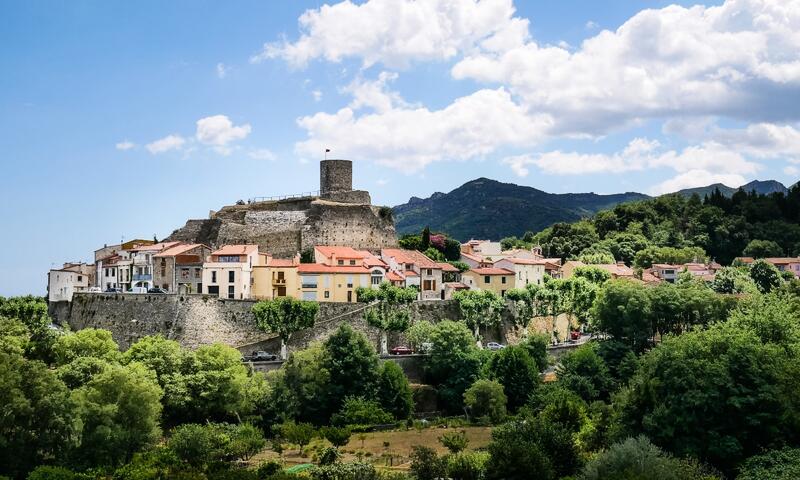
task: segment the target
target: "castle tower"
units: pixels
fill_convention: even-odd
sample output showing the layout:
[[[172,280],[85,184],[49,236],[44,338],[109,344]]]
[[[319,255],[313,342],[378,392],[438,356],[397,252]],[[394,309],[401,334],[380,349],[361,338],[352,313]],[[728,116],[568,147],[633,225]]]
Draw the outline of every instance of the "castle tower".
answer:
[[[332,193],[341,192],[348,192],[353,190],[352,185],[352,161],[348,160],[322,160],[320,163],[320,195],[325,196]]]

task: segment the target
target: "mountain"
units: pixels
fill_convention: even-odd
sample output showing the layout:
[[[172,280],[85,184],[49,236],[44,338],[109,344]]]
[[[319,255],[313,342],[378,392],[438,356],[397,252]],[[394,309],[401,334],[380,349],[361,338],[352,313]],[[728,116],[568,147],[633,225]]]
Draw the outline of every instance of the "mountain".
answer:
[[[485,178],[479,178],[463,185],[448,193],[437,192],[425,199],[413,197],[406,203],[393,208],[396,228],[399,234],[418,233],[427,225],[434,231],[442,231],[461,241],[478,238],[498,239],[509,236],[521,236],[527,231],[536,232],[558,222],[572,222],[619,203],[650,198],[646,195],[633,192],[609,195],[586,193],[552,194],[530,187],[500,182]]]
[[[713,184],[708,186],[685,189],[679,191],[675,193],[685,196],[690,196],[696,193],[701,197],[711,194],[715,188],[719,188],[723,195],[728,197],[732,195],[740,188],[747,192],[754,190],[759,194],[767,195],[775,192],[788,193],[788,189],[780,182],[773,180],[760,181],[755,180],[736,188],[730,187],[720,183]]]

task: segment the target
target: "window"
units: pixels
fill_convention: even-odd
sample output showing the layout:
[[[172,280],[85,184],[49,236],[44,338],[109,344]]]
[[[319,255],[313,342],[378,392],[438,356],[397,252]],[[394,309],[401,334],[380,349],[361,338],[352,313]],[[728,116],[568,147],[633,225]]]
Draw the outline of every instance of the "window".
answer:
[[[114,274],[116,273],[116,269],[111,269],[111,276],[113,277],[117,276]]]
[[[223,255],[218,257],[218,261],[222,263],[237,263],[240,261],[238,255]]]
[[[501,297],[505,297],[506,293],[506,290],[501,290]]]
[[[506,284],[507,282],[507,278],[506,276],[502,276],[501,278],[501,282],[502,284]]]
[[[231,284],[228,288],[228,298],[230,299],[234,299],[235,297],[235,287],[232,285]]]
[[[342,266],[344,265],[344,260],[340,260],[342,259],[338,260],[337,265]]]
[[[182,279],[186,280],[190,278],[190,272],[189,268],[182,268],[181,271],[181,279]]]
[[[436,284],[435,280],[424,280],[423,283],[423,291],[432,291],[436,290]]]
[[[310,292],[303,292],[302,295],[302,299],[305,300],[309,300],[313,301],[316,300],[316,292],[312,291]]]
[[[432,269],[426,269],[426,275],[431,276],[432,274]]]
[[[484,277],[484,282],[485,284],[489,284],[491,281],[491,277],[487,275],[485,276]]]
[[[371,277],[371,284],[374,285],[380,285],[382,282],[382,275],[378,272],[373,272],[373,273]]]
[[[82,280],[82,276],[80,275],[78,275],[77,280],[79,282],[83,281]]]
[[[228,282],[231,283],[235,282],[235,271],[229,271],[228,274]]]
[[[212,271],[211,274],[211,283],[217,283],[217,273],[216,271]]]
[[[350,265],[352,266],[356,265],[356,260],[350,260]]]
[[[196,279],[200,279],[202,271],[201,268],[195,268],[194,273],[194,278]]]
[[[302,275],[300,281],[301,279],[301,287],[304,289],[316,289],[318,284],[318,277],[315,275]],[[316,298],[315,294],[312,299]]]
[[[330,299],[330,291],[325,290],[327,291],[324,292],[324,298],[328,299],[329,297]]]
[[[353,288],[353,277],[352,275],[348,275],[347,278],[347,288]]]

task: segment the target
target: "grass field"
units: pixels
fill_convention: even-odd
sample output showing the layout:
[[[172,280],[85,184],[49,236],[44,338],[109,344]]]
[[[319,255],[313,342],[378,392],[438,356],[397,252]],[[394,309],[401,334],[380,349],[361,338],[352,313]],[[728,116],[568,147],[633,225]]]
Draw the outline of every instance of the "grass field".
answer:
[[[408,469],[410,465],[409,457],[413,446],[421,445],[436,449],[441,454],[447,451],[438,441],[438,437],[449,431],[465,431],[469,442],[468,449],[472,450],[487,446],[490,440],[491,427],[465,426],[467,427],[442,428],[432,427],[419,430],[415,429],[365,433],[363,442],[358,433],[353,434],[349,443],[341,449],[345,461],[357,460],[359,457],[376,465],[402,470]],[[284,446],[283,460],[287,466],[306,463],[315,463],[315,455],[330,444],[326,440],[316,439],[304,449],[304,455],[301,455],[296,446]],[[251,463],[257,464],[269,459],[278,459],[278,454],[269,448],[252,458]]]

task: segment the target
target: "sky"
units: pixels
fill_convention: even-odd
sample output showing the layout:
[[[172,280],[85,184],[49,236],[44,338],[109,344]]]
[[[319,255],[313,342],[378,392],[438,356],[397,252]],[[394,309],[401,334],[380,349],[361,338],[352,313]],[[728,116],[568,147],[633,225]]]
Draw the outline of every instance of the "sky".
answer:
[[[395,205],[483,177],[535,187],[550,192],[640,192],[657,194],[719,182],[735,187],[754,179],[776,179],[789,186],[800,178],[800,0],[734,0],[710,2],[607,0],[514,1],[510,0],[371,0],[359,2],[170,1],[160,2],[8,0],[0,16],[0,213],[3,230],[0,252],[0,295],[45,294],[47,270],[66,261],[91,260],[94,249],[126,239],[164,237],[189,220],[242,198],[310,192],[318,188],[318,161],[324,156],[354,160],[354,187],[370,191],[375,205]]]

